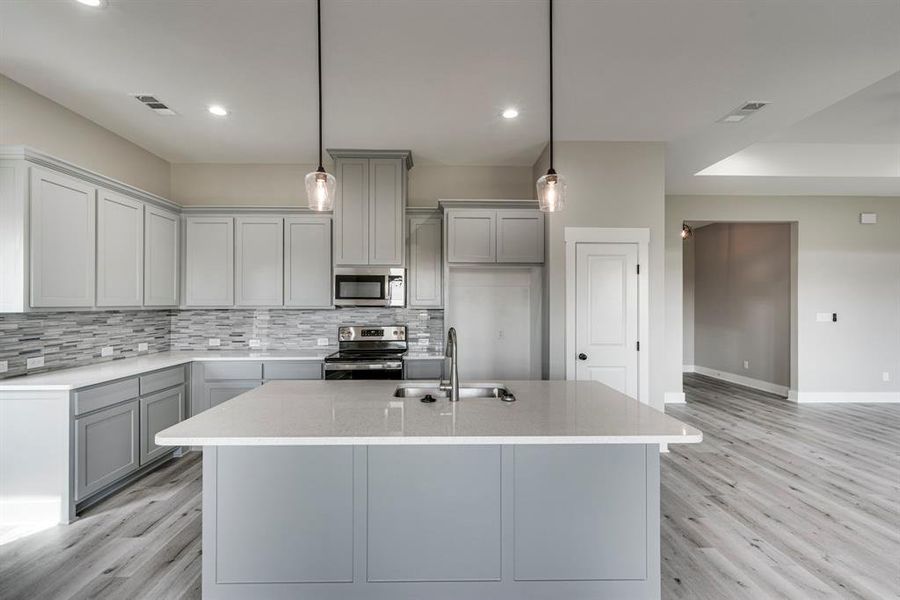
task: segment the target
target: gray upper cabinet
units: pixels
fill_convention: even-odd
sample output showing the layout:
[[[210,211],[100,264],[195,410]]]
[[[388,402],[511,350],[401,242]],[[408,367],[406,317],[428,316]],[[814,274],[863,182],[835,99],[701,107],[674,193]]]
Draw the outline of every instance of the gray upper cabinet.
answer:
[[[409,217],[409,260],[408,283],[408,306],[415,307],[437,308],[443,305],[443,293],[442,278],[443,274],[442,257],[442,223],[440,215],[418,215]]]
[[[97,207],[97,289],[96,302],[97,306],[141,306],[143,302],[144,222],[144,205],[140,201],[100,188],[98,192]]]
[[[75,490],[76,500],[81,500],[139,468],[139,401],[135,399],[88,415],[75,420],[76,475]]]
[[[460,209],[448,211],[446,216],[447,224],[447,243],[448,249],[447,258],[448,262],[475,263],[496,263],[496,210],[484,209]]]
[[[89,307],[94,305],[95,293],[95,230],[96,188],[74,178],[32,166],[31,171],[30,202],[30,306],[35,307]]]
[[[544,259],[544,214],[537,210],[524,210],[506,209],[497,211],[497,263],[542,263]]]
[[[368,227],[369,197],[369,163],[367,159],[347,158],[336,161],[337,184],[334,211],[334,265],[368,265],[369,256]]]
[[[447,210],[445,215],[447,236],[447,263],[523,263],[532,264],[544,262],[544,215],[536,209],[508,209],[467,208]]]
[[[405,207],[404,194],[404,182],[405,170],[402,159],[370,159],[369,164],[369,186],[370,190],[369,215],[369,265],[403,266],[403,216]]]
[[[190,306],[233,306],[234,299],[234,219],[230,217],[187,217],[186,222],[186,265],[185,282],[186,290],[185,305]]]
[[[335,161],[337,186],[334,210],[334,264],[338,266],[358,266],[369,265],[402,267],[405,261],[404,241],[405,237],[403,217],[406,203],[408,169],[413,165],[408,151],[357,151],[329,150]]]
[[[235,222],[235,304],[239,306],[283,306],[283,243],[284,221],[281,217],[236,217]]]
[[[144,306],[177,306],[179,301],[178,292],[179,270],[179,215],[154,206],[146,205],[144,216]]]
[[[301,308],[332,308],[331,252],[332,248],[331,232],[332,222],[330,217],[308,216],[284,218],[284,306]]]

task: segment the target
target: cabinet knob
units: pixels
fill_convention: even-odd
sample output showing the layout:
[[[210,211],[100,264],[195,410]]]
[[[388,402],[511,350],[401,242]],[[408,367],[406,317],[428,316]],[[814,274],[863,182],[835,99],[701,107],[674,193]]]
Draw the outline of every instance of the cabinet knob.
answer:
[[[583,361],[588,359],[586,358],[588,358],[586,354],[584,353],[579,353],[578,355],[578,359]]]

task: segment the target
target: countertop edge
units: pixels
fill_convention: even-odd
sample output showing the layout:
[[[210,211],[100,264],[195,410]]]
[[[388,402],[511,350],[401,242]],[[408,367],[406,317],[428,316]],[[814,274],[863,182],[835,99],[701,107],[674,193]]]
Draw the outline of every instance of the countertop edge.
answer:
[[[532,436],[432,437],[272,437],[259,438],[249,437],[164,437],[156,436],[155,443],[161,446],[336,446],[447,445],[588,445],[621,444],[641,445],[656,444],[693,444],[702,442],[702,431],[697,434],[679,435],[639,435],[635,436],[621,435],[599,436]]]

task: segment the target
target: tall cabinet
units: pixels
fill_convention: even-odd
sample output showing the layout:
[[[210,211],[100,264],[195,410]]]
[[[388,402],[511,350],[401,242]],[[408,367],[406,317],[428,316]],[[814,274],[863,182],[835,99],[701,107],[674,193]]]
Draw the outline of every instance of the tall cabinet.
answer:
[[[405,224],[404,215],[407,193],[407,174],[412,165],[411,153],[407,151],[369,150],[328,150],[334,159],[337,184],[334,212],[334,265],[339,266],[383,266],[402,267],[405,262]]]

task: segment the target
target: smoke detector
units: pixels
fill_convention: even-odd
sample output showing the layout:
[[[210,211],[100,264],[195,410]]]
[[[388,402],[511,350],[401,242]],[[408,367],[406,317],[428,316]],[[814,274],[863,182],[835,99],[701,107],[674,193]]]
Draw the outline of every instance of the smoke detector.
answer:
[[[747,101],[718,120],[721,123],[737,123],[742,121],[755,114],[769,104],[769,102],[761,101]]]
[[[149,94],[132,94],[133,97],[159,115],[168,116],[173,116],[178,114],[154,96]]]

